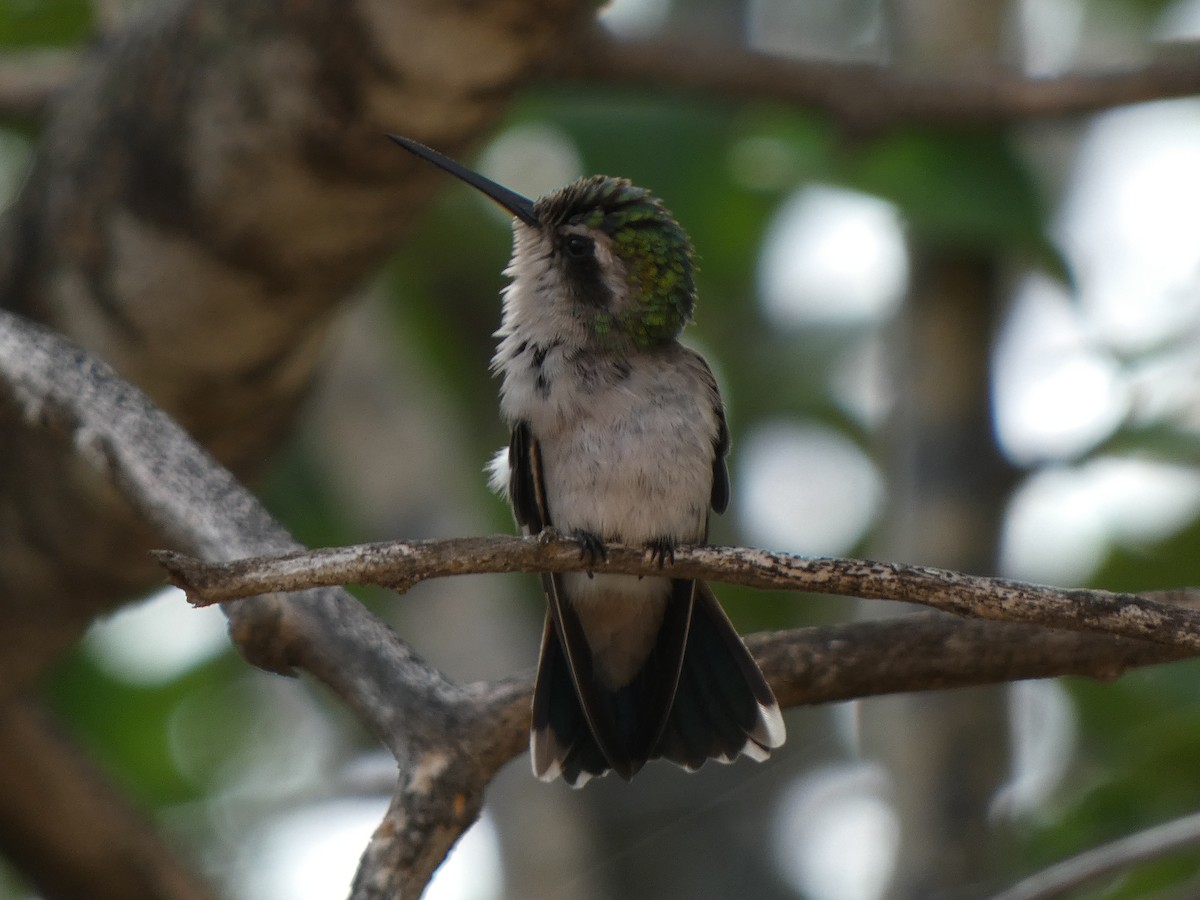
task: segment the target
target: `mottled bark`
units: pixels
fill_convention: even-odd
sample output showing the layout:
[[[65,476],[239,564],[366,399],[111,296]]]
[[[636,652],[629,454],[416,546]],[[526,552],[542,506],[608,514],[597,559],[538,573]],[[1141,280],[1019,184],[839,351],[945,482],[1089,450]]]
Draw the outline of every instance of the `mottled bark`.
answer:
[[[424,579],[465,574],[588,570],[637,575],[668,574],[752,587],[916,603],[957,615],[1058,628],[1094,631],[1153,642],[1183,650],[1200,650],[1200,615],[1190,608],[1173,605],[1195,601],[1200,592],[1185,590],[1171,593],[1172,604],[1154,597],[1085,589],[1061,589],[1006,579],[905,564],[838,558],[814,558],[743,547],[683,546],[675,548],[673,561],[661,562],[639,548],[608,544],[604,560],[594,561],[581,555],[576,541],[548,530],[534,539],[507,536],[382,543],[290,553],[282,556],[241,559],[225,563],[208,563],[174,551],[158,551],[154,554],[196,606],[225,603],[262,594],[344,584],[374,584],[404,592]]]
[[[163,0],[96,42],[66,87],[5,81],[10,112],[37,112],[45,125],[25,187],[0,226],[0,306],[46,322],[111,362],[243,476],[262,470],[313,379],[338,308],[419,217],[438,182],[384,140],[384,131],[400,131],[459,154],[497,122],[510,98],[592,12],[581,0],[501,0],[493,3],[362,0],[340,3],[245,3],[238,0]],[[164,541],[106,479],[82,462],[76,451],[104,454],[80,433],[75,447],[55,429],[27,428],[22,416],[55,418],[55,409],[31,409],[0,389],[0,701],[26,690],[76,639],[88,622],[162,580],[145,550]],[[147,880],[139,892],[127,891],[128,839],[116,828],[92,831],[95,853],[77,853],[70,826],[125,807],[92,773],[85,760],[63,753],[56,768],[29,769],[28,794],[55,797],[55,784],[91,784],[95,791],[76,794],[74,808],[29,820],[29,809],[9,807],[0,832],[4,851],[51,897],[83,896],[70,884],[91,884],[89,896],[186,897],[169,879]],[[59,738],[41,716],[0,731],[0,758],[32,758]],[[171,854],[148,829],[139,847],[171,866]],[[46,862],[57,868],[49,882],[41,871]]]
[[[439,3],[362,0],[346,3],[244,3],[237,0],[180,0],[155,4],[96,47],[50,114],[27,184],[0,232],[0,304],[57,328],[112,363],[241,475],[261,470],[313,378],[337,307],[382,260],[430,197],[438,181],[381,137],[385,131],[402,131],[450,152],[461,152],[498,120],[509,97],[589,13],[586,3],[563,0]],[[69,646],[88,621],[159,578],[143,551],[155,541],[120,498],[39,433],[18,428],[10,405],[0,414],[0,695],[28,683]]]

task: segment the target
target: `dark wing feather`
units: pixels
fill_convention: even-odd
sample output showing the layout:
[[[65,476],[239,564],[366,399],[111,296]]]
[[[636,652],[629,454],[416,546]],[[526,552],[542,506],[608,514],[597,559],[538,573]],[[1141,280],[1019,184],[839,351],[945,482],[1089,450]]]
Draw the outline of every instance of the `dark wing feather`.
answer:
[[[550,780],[559,775],[572,786],[579,786],[591,777],[601,775],[611,767],[596,741],[588,725],[571,677],[568,663],[552,617],[548,612],[545,622],[537,678],[532,707],[531,750],[534,774],[540,779]]]
[[[717,432],[713,439],[712,484],[710,498],[710,507],[719,514],[725,512],[730,499],[730,483],[726,459],[730,448],[730,435],[727,423],[724,406],[716,381],[706,361],[697,353],[690,351],[699,368],[700,375],[707,389],[718,424]]]
[[[717,412],[719,425],[717,438],[714,444],[713,479],[710,506],[718,514],[725,512],[730,499],[730,484],[727,463],[727,456],[730,445],[730,439],[723,405],[718,399]]]
[[[603,775],[611,766],[628,779],[632,767],[615,746],[604,747],[589,712],[589,704],[580,700],[587,695],[578,684],[595,685],[591,656],[577,617],[560,600],[559,577],[543,573],[542,582],[549,605],[544,631],[532,706],[531,753],[535,776],[547,780],[560,775],[571,786],[580,786],[591,777]],[[551,525],[546,502],[540,448],[527,422],[519,420],[513,428],[509,448],[509,494],[516,521],[534,535]],[[611,727],[602,733],[612,735]]]
[[[516,423],[512,430],[508,454],[510,474],[509,483],[509,498],[517,523],[527,529],[530,534],[537,534],[550,525],[545,499],[544,483],[542,473],[540,447],[532,435],[529,423],[523,420]]]

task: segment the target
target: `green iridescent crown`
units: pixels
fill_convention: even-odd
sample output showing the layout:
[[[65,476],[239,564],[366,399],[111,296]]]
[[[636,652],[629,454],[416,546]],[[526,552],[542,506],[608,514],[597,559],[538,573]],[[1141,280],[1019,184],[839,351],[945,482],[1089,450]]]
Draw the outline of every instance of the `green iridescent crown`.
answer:
[[[689,237],[659,200],[647,190],[634,185],[626,179],[598,175],[582,179],[537,201],[535,207],[538,218],[545,226],[581,225],[599,229],[612,239],[614,252],[627,264],[630,291],[638,300],[636,307],[623,314],[620,322],[606,321],[603,315],[597,317],[597,328],[617,326],[639,346],[648,346],[675,338],[691,316],[696,296],[693,274],[693,249]]]

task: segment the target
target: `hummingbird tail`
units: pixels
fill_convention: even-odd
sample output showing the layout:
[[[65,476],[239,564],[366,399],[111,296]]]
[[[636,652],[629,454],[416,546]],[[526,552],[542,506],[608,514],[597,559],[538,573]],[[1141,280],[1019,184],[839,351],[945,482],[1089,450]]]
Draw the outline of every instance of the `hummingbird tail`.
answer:
[[[780,709],[759,668],[708,586],[698,581],[690,630],[677,690],[668,721],[655,753],[694,772],[709,758],[730,764],[742,753],[760,762],[768,757],[770,750],[782,745],[786,735]]]
[[[779,708],[757,665],[706,583],[675,579],[656,646],[637,677],[615,692],[593,677],[590,655],[583,651],[575,631],[578,625],[568,605],[555,603],[556,594],[551,595],[551,613],[547,614],[532,712],[531,751],[534,774],[545,781],[560,777],[575,788],[611,770],[627,780],[650,759],[663,757],[694,772],[709,758],[728,763],[742,753],[760,761],[784,742],[785,732]],[[548,589],[554,591],[553,576],[547,576]],[[556,625],[554,609],[562,618]]]
[[[549,613],[545,623],[533,705],[531,736],[531,754],[534,773],[541,780],[552,781],[559,776],[573,787],[580,787],[593,777],[605,774],[611,767],[588,725],[574,686],[567,659]]]
[[[544,579],[549,604],[533,701],[531,743],[533,770],[538,777],[548,781],[560,776],[575,788],[611,770],[627,781],[651,758],[668,719],[688,634],[694,592],[693,581],[672,579],[653,647],[636,673],[626,683],[615,687],[602,659],[596,659],[575,606],[566,600],[561,575],[547,575]]]

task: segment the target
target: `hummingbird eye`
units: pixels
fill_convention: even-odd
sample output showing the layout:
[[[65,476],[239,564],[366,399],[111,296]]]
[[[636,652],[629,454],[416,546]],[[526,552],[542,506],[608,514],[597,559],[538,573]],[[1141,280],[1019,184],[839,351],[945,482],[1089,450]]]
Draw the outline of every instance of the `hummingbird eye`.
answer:
[[[594,246],[593,240],[583,235],[577,234],[571,234],[566,237],[563,245],[567,256],[574,260],[582,260],[590,258],[593,254]]]

